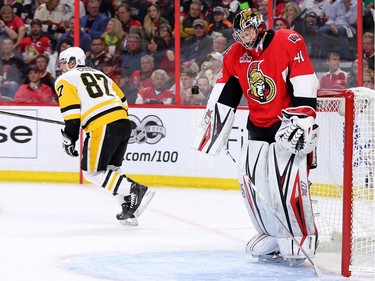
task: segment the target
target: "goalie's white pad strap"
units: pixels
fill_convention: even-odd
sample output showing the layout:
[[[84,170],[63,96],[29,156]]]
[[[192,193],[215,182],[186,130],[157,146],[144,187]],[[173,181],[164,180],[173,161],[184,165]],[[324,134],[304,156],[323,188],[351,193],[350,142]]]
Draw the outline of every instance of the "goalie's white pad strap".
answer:
[[[294,154],[281,149],[274,143],[271,143],[269,153],[269,183],[273,207],[276,213],[283,223],[295,237],[306,237],[310,235],[317,236],[317,230],[315,226],[310,195],[310,188],[308,178],[307,156]],[[278,223],[277,232],[277,238],[291,238],[282,226]],[[294,255],[290,252],[280,252],[284,256]],[[288,251],[295,248],[290,247]]]
[[[258,194],[252,189],[246,178],[243,174],[244,171],[253,183],[261,192],[267,202],[271,202],[268,184],[268,177],[267,172],[269,144],[266,142],[249,140],[248,143],[243,146],[239,163],[241,169],[239,171],[239,182],[242,196],[250,217],[255,228],[260,233],[264,233],[272,236],[276,236],[275,219],[270,209],[263,200],[260,199]]]
[[[228,106],[217,102],[208,102],[206,109],[205,114],[198,126],[198,131],[193,141],[191,146],[193,148],[211,155],[217,155],[223,147],[228,142],[229,136],[235,117],[234,108]]]

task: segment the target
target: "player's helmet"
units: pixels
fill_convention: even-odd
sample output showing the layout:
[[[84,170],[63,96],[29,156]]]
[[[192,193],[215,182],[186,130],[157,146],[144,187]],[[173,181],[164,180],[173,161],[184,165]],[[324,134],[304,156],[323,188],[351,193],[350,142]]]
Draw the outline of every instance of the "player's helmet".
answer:
[[[84,66],[85,64],[86,56],[84,52],[81,48],[77,47],[71,47],[67,49],[60,53],[59,57],[59,61],[62,63],[66,63],[68,64],[74,61],[76,61],[76,66],[80,65]]]
[[[233,23],[233,27],[234,31],[233,34],[233,38],[238,42],[242,44],[246,49],[250,49],[256,46],[259,42],[266,31],[266,27],[265,23],[261,14],[249,8],[247,8],[238,13],[234,19]],[[254,27],[256,34],[257,34],[256,39],[252,42],[246,42],[242,39],[241,35],[245,30],[251,26]]]

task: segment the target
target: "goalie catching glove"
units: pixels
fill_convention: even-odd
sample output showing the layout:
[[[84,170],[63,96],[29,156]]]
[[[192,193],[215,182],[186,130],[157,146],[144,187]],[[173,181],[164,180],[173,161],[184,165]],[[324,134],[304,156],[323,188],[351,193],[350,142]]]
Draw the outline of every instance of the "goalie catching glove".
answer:
[[[79,155],[77,150],[75,150],[75,142],[62,130],[61,129],[62,137],[62,146],[67,154],[72,157],[76,157]]]
[[[316,113],[314,109],[308,106],[301,106],[288,108],[282,110],[281,125],[275,136],[275,140],[281,149],[286,150],[294,154],[305,155],[313,151],[317,144],[319,133],[319,126],[315,122]]]

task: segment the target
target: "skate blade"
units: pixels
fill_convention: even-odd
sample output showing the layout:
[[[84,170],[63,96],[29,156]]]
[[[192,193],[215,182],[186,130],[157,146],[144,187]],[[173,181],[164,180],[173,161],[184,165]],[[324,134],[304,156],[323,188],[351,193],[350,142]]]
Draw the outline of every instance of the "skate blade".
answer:
[[[137,218],[128,218],[124,220],[119,220],[120,223],[124,225],[133,226],[138,226],[139,224]]]
[[[148,190],[144,196],[140,205],[135,212],[134,215],[136,218],[140,216],[143,212],[144,210],[148,205],[151,200],[154,196],[155,195],[155,191],[151,190]]]
[[[277,256],[271,257],[262,256],[258,257],[258,263],[263,263],[280,264],[289,264],[288,261],[287,261],[280,256],[276,257]]]

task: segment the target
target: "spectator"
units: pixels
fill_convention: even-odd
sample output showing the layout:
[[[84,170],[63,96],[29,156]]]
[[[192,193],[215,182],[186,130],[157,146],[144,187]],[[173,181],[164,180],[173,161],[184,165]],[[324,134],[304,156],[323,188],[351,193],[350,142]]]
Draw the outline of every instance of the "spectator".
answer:
[[[74,17],[74,6],[75,0],[60,0],[59,7],[61,11],[62,9],[63,14],[63,18],[64,26],[68,26],[69,24],[70,19]],[[80,0],[79,3],[79,11],[80,17],[82,17],[86,15],[86,10],[85,5],[82,0]]]
[[[369,32],[367,32],[363,34],[363,45],[364,59],[367,60],[369,68],[373,70],[374,70],[374,34]]]
[[[325,3],[323,9],[325,12],[327,20],[323,26],[319,28],[319,34],[318,32],[320,47],[321,57],[326,56],[327,52],[336,50],[334,48],[340,47],[338,51],[342,59],[353,59],[353,54],[351,50],[350,38],[352,38],[356,32],[352,25],[356,24],[357,20],[357,1],[353,0],[341,0],[343,1],[327,2]]]
[[[227,48],[227,42],[228,42],[227,38],[221,35],[219,35],[213,39],[213,52],[215,52],[224,53],[224,52]]]
[[[183,18],[180,22],[180,38],[182,39],[194,35],[193,28],[193,24],[195,20],[200,19],[201,10],[202,6],[199,2],[192,2],[190,5],[189,14]],[[204,22],[204,26],[208,26],[206,22]]]
[[[175,48],[175,39],[173,35],[173,31],[171,25],[167,24],[161,24],[159,30],[158,28],[157,36],[161,38],[165,41],[167,48],[173,51]]]
[[[51,73],[47,71],[47,67],[49,62],[49,57],[44,54],[41,54],[37,56],[35,60],[36,66],[38,67],[40,74],[40,79],[43,84],[45,84],[51,88],[54,93],[55,90],[54,86],[56,78]]]
[[[213,14],[214,18],[213,19],[213,23],[208,24],[208,30],[207,34],[211,36],[213,32],[218,32],[228,39],[232,37],[232,23],[225,19],[225,15],[224,8],[220,7],[221,6],[216,6],[213,10]]]
[[[26,74],[25,69],[25,65],[21,56],[14,52],[14,45],[13,41],[9,38],[5,38],[1,44],[1,52],[0,68],[1,90],[1,95],[9,97],[13,99],[15,94],[19,87],[24,81]]]
[[[24,7],[21,2],[20,2],[16,0],[4,0],[3,3],[0,4],[1,7],[6,5],[11,7],[14,13],[19,17],[24,20],[25,20],[24,15]]]
[[[170,81],[174,81],[175,77],[175,56],[174,52],[167,47],[166,43],[162,38],[158,37],[154,37],[148,46],[148,50],[154,59],[155,69],[162,69],[166,71],[170,79]]]
[[[285,5],[293,1],[291,0],[283,0],[279,2],[276,6],[274,15],[275,17],[279,17],[282,16],[285,11]]]
[[[15,46],[13,47],[18,47],[19,44],[24,37],[26,33],[26,29],[23,20],[15,14],[10,6],[3,6],[0,10],[0,27],[4,34],[15,42]]]
[[[58,40],[57,42],[57,46],[61,44],[61,42],[66,40],[66,39],[70,40],[70,45],[73,46],[74,44],[74,28],[75,24],[74,17],[73,17],[69,19],[67,32],[62,35]],[[91,50],[91,44],[92,40],[91,36],[80,30],[80,36],[79,43],[80,47],[84,50],[85,54]]]
[[[148,55],[143,55],[140,60],[141,64],[141,69],[133,72],[130,77],[129,80],[131,87],[135,88],[139,91],[145,88],[152,86],[152,83],[151,76],[154,70],[154,60],[152,56]]]
[[[126,4],[122,4],[118,7],[117,14],[116,12],[117,17],[120,21],[122,25],[123,30],[128,34],[130,31],[130,27],[133,26],[142,27],[142,23],[140,21],[136,20],[131,17],[131,8]]]
[[[363,1],[365,6],[364,8],[363,21],[363,32],[369,32],[374,33],[374,23],[375,19],[374,10],[374,1],[372,0],[365,0]]]
[[[268,0],[259,0],[261,1],[257,1],[258,8],[258,12],[263,16],[263,19],[268,29],[269,27],[268,10]]]
[[[102,36],[104,39],[106,53],[107,52],[113,57],[117,56],[116,51],[117,50],[121,48],[121,44],[124,39],[126,34],[125,33],[122,28],[121,22],[117,19],[115,18],[111,18],[108,22],[106,29]]]
[[[223,68],[223,56],[222,54],[217,52],[212,52],[214,53],[211,53],[207,56],[209,60],[208,61],[203,63],[202,66],[202,75],[199,76],[202,77],[206,77],[209,81],[210,86],[212,86],[212,87],[216,84],[216,80],[222,75],[221,72]]]
[[[86,58],[86,65],[93,68],[103,71],[104,64],[109,60],[112,58],[110,54],[105,51],[105,46],[104,39],[101,37],[96,37],[92,39],[91,48],[91,55]]]
[[[117,66],[116,61],[112,58],[108,60],[104,63],[103,69],[103,73],[107,75],[107,76],[113,80],[115,75],[115,73]]]
[[[142,23],[144,22],[144,19],[147,13],[147,5],[144,0],[125,0],[125,3],[131,7],[131,14],[132,18]]]
[[[39,103],[56,103],[57,96],[54,93],[50,87],[41,82],[41,75],[40,71],[37,66],[33,66],[28,69],[28,78],[29,82],[20,86],[19,90],[16,92],[14,100],[16,102]]]
[[[348,82],[350,87],[358,87],[358,59],[355,59],[352,64],[351,66],[351,70],[348,76]],[[362,67],[363,65],[363,70],[369,67],[368,64],[368,63],[363,57]]]
[[[168,24],[168,21],[163,17],[162,16],[159,6],[155,4],[153,4],[149,6],[148,11],[144,19],[143,26],[143,28],[145,32],[145,40],[149,42],[150,42],[152,38],[156,36],[158,28],[163,24]]]
[[[209,79],[207,77],[203,76],[197,79],[197,84],[199,91],[199,92],[203,94],[205,98],[199,101],[199,103],[203,105],[203,104],[207,104],[207,102],[209,98],[210,94],[212,90],[212,88],[209,83]]]
[[[184,104],[200,104],[204,102],[205,98],[206,97],[202,94],[196,86],[194,89],[195,83],[195,76],[194,72],[189,69],[183,69],[181,72],[180,76],[181,88],[181,102]]]
[[[19,52],[23,54],[24,62],[27,64],[31,63],[39,54],[48,53],[49,55],[52,51],[51,50],[52,47],[50,39],[42,33],[42,23],[39,19],[35,19],[30,23],[31,31],[29,36],[24,37],[21,41],[19,45]]]
[[[115,16],[115,11],[114,4],[115,6],[115,1],[109,0],[99,0],[100,4],[99,9],[99,13],[104,15],[109,19],[114,18]]]
[[[114,80],[115,82],[126,95],[126,99],[129,104],[135,104],[138,92],[137,89],[131,88],[128,77],[125,73],[122,72],[120,68],[116,68],[113,77],[114,75]]]
[[[305,29],[305,34],[303,34],[308,52],[310,56],[312,56],[317,57],[318,55],[316,52],[316,47],[318,44],[318,35],[319,29],[323,24],[322,20],[314,11],[310,11],[304,18],[306,31]]]
[[[169,25],[170,25],[172,30],[173,30],[174,26],[174,1],[172,0],[158,0],[157,3],[159,5],[161,13],[166,20],[167,20]]]
[[[337,81],[339,80],[343,81],[347,83],[348,77],[348,73],[345,72],[340,69],[340,57],[338,53],[332,52],[330,53],[329,53],[327,58],[328,68],[329,68],[327,73],[323,74],[323,75],[320,79],[320,89],[333,89],[338,85]],[[346,86],[345,88],[348,88],[348,83]],[[338,84],[344,85],[342,83],[342,82]]]
[[[39,19],[42,23],[42,31],[50,37],[53,46],[55,49],[57,42],[58,38],[65,32],[65,28],[64,15],[63,9],[59,6],[60,0],[45,0],[45,3],[41,4],[36,10],[34,15],[34,19]]]
[[[158,69],[153,72],[151,76],[152,86],[146,88],[139,91],[136,101],[136,104],[172,104],[173,99],[174,97],[174,93],[166,87],[167,82],[169,78],[167,74],[164,70]]]
[[[300,16],[302,12],[300,8],[297,3],[294,2],[290,2],[285,5],[284,14],[283,12],[282,17],[286,19],[289,23],[289,29],[295,30],[296,31],[302,35],[306,34],[306,24],[304,20],[302,20]]]
[[[289,22],[286,18],[280,17],[279,18],[275,18],[274,21],[274,30],[285,29],[289,29],[290,27]]]
[[[363,86],[371,89],[375,89],[374,86],[374,71],[368,68],[365,68],[363,72]]]
[[[312,11],[316,15],[318,20],[321,21],[322,21],[325,15],[324,12],[323,8],[324,6],[329,0],[304,0],[298,3],[306,18]]]
[[[196,19],[193,24],[194,32],[193,36],[187,37],[181,45],[181,60],[183,68],[188,68],[195,62],[200,67],[201,63],[206,60],[207,56],[212,50],[213,43],[213,39],[206,34],[207,27],[206,22],[201,19]]]
[[[126,49],[123,54],[123,55],[120,56],[119,61],[121,68],[128,77],[135,71],[140,69],[140,67],[141,57],[146,54],[145,53],[142,49],[142,43],[140,35],[136,33],[130,33],[128,36],[128,40]]]
[[[101,36],[104,32],[107,25],[109,19],[104,15],[99,13],[100,2],[97,0],[91,0],[86,4],[87,15],[84,16],[80,18],[80,22],[81,30],[86,33],[92,38]]]
[[[56,50],[50,57],[49,63],[47,68],[51,75],[57,78],[57,77],[61,75],[62,73],[60,69],[59,59],[59,54],[63,51],[73,46],[73,45],[70,39],[67,38],[63,40],[59,40]]]

